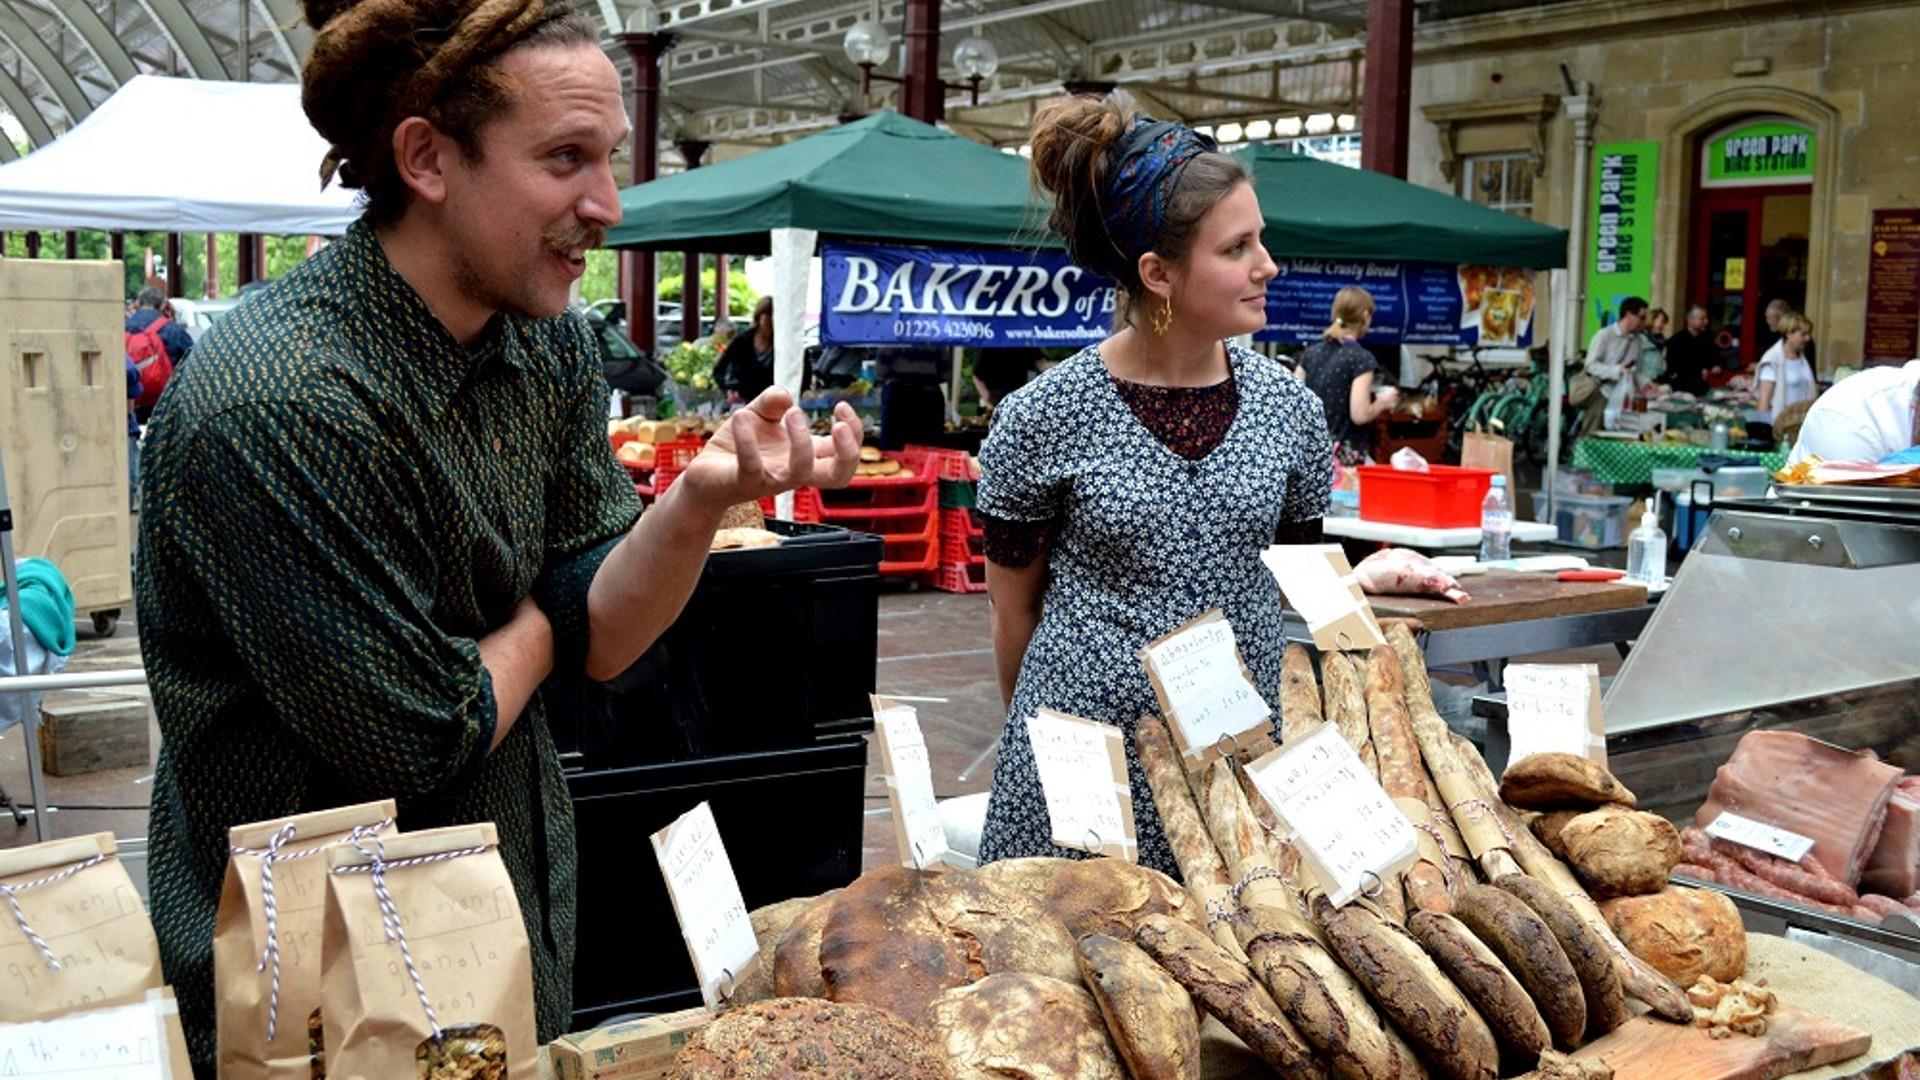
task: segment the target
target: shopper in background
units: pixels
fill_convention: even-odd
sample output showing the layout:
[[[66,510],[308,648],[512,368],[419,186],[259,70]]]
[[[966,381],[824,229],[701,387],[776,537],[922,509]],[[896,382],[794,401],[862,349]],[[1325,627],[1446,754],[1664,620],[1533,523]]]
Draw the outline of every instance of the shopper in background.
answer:
[[[977,508],[984,519],[995,658],[1008,715],[1000,743],[979,859],[1076,854],[1054,845],[1026,722],[1040,708],[1060,709],[1131,732],[1140,715],[1160,709],[1137,655],[1140,649],[1214,607],[1230,620],[1255,682],[1273,703],[1285,641],[1279,595],[1258,555],[1273,542],[1317,542],[1330,493],[1329,441],[1320,402],[1279,366],[1228,341],[1264,326],[1266,285],[1278,271],[1259,241],[1264,222],[1245,165],[1182,124],[1140,117],[1126,94],[1051,101],[1036,114],[1031,134],[1033,177],[1053,205],[1049,222],[1078,263],[1119,283],[1122,299],[1113,335],[1063,361],[999,403],[982,455]],[[1128,752],[1140,863],[1170,873],[1178,872],[1138,761]]]
[[[1811,403],[1819,393],[1807,350],[1812,340],[1813,325],[1801,314],[1789,311],[1778,318],[1775,325],[1781,336],[1761,359],[1756,372],[1756,409],[1767,414],[1778,438],[1791,409],[1798,403]]]
[[[774,355],[773,302],[772,297],[760,297],[751,316],[751,332],[732,337],[716,362],[713,374],[714,385],[725,393],[727,402],[735,404],[749,402],[774,384]]]
[[[1005,348],[983,348],[978,351],[973,364],[973,381],[983,409],[990,409],[1008,395],[1024,386],[1033,377],[1044,354],[1037,347],[1009,347]]]
[[[1582,401],[1575,404],[1585,410],[1579,433],[1585,435],[1602,427],[1615,428],[1625,404],[1641,383],[1638,367],[1643,341],[1641,333],[1647,308],[1646,300],[1629,296],[1621,303],[1616,321],[1599,329],[1590,341],[1582,373],[1593,380]]]
[[[600,47],[596,21],[559,0],[456,0],[352,6],[340,0],[305,0],[316,33],[301,76],[305,117],[330,146],[320,176],[364,193],[364,213],[341,237],[222,318],[160,402],[147,433],[135,587],[141,651],[161,735],[150,814],[151,914],[198,1076],[212,1077],[216,1046],[212,942],[232,826],[393,795],[404,830],[491,821],[515,895],[486,901],[524,921],[540,1042],[570,1029],[578,873],[572,802],[550,729],[543,682],[617,677],[675,621],[702,576],[713,535],[727,508],[803,484],[844,485],[856,468],[861,425],[844,405],[830,438],[814,438],[787,393],[770,389],[732,417],[645,514],[605,435],[609,390],[589,326],[567,310],[569,295],[620,209],[611,155],[630,135],[619,75]],[[764,628],[767,649],[805,649],[784,630]],[[745,604],[731,617],[755,629],[765,613]]]
[[[1399,389],[1391,385],[1379,386],[1383,372],[1375,355],[1359,343],[1369,331],[1376,303],[1366,289],[1350,285],[1337,292],[1331,310],[1332,321],[1319,340],[1308,346],[1297,359],[1296,372],[1319,398],[1337,459],[1345,466],[1371,462],[1375,420],[1392,411],[1399,401]]]
[[[1920,444],[1920,358],[1903,364],[1872,367],[1840,381],[1819,397],[1808,411],[1789,461],[1796,462],[1815,456],[1827,461],[1880,462],[1897,456],[1905,461]]]
[[[1782,318],[1795,310],[1790,302],[1779,297],[1769,301],[1763,311],[1765,327],[1756,337],[1756,353],[1763,355],[1773,348],[1786,333],[1780,326]],[[1806,346],[1805,356],[1809,365],[1818,365],[1814,345],[1810,340]]]
[[[1667,341],[1665,348],[1665,370],[1658,379],[1678,391],[1701,397],[1711,388],[1706,376],[1721,373],[1722,355],[1711,333],[1708,312],[1704,305],[1694,304],[1687,308],[1684,327]]]
[[[1648,312],[1646,336],[1653,346],[1664,350],[1667,343],[1670,326],[1670,315],[1664,308],[1654,308]]]

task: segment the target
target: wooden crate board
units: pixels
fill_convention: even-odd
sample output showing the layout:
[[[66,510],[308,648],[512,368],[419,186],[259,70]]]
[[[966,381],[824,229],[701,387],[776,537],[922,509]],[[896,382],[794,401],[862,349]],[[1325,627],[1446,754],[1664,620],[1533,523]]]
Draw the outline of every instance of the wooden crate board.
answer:
[[[1559,582],[1552,574],[1493,571],[1461,578],[1461,585],[1473,598],[1459,605],[1443,598],[1375,595],[1369,598],[1376,615],[1383,618],[1410,618],[1419,620],[1428,631],[1440,631],[1637,607],[1647,603],[1645,586],[1608,582]]]

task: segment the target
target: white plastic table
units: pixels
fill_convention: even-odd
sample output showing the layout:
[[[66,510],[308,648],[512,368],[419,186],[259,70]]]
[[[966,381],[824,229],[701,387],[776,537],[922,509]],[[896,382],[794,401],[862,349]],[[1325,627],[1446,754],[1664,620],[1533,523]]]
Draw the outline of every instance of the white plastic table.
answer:
[[[1386,543],[1426,551],[1479,547],[1481,532],[1477,526],[1449,528],[1433,528],[1369,521],[1354,517],[1330,517],[1323,518],[1323,533],[1328,536]],[[1511,541],[1535,543],[1558,539],[1558,529],[1552,524],[1514,520],[1511,529]]]

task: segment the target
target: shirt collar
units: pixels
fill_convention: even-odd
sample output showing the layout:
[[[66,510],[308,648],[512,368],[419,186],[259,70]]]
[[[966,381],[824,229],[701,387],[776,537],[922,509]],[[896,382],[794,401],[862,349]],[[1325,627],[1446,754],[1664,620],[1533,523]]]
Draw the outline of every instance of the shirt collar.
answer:
[[[351,271],[356,307],[381,337],[401,345],[405,363],[375,362],[379,374],[401,384],[430,419],[439,420],[472,374],[496,359],[524,372],[529,365],[522,339],[522,318],[499,312],[489,321],[479,341],[469,347],[456,340],[409,282],[392,266],[371,225],[363,219],[353,222],[336,246]]]

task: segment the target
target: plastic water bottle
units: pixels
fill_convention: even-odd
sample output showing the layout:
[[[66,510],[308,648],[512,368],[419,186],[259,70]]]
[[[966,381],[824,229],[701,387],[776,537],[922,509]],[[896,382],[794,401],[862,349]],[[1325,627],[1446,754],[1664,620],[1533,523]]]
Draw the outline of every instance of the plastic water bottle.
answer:
[[[1661,585],[1666,579],[1667,536],[1658,524],[1657,510],[1650,508],[1644,512],[1640,525],[1629,537],[1627,580],[1650,586]]]
[[[1479,555],[1480,562],[1495,562],[1508,560],[1511,556],[1512,504],[1506,487],[1507,478],[1504,474],[1491,477],[1491,486],[1482,504],[1481,530],[1482,534]]]

